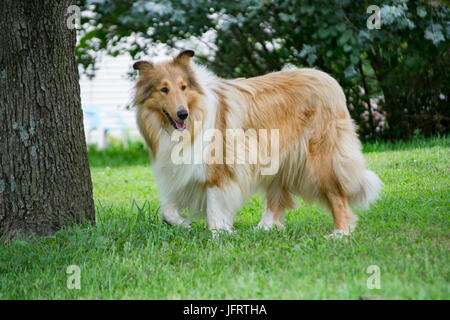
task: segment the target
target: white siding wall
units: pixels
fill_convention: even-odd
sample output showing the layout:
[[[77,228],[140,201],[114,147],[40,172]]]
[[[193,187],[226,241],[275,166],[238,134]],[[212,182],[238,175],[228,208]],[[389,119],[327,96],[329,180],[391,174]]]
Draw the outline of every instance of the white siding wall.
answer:
[[[106,110],[119,113],[126,125],[127,129],[127,134],[130,139],[141,139],[138,131],[135,118],[135,108],[128,110],[124,107],[131,105],[133,94],[133,88],[134,84],[127,76],[127,72],[131,71],[133,62],[130,57],[124,55],[115,58],[107,56],[103,57],[99,62],[96,77],[92,80],[81,74],[80,82],[81,92],[81,101],[83,106],[91,105],[100,107]],[[85,115],[85,130],[88,143],[95,143],[99,138],[99,132],[90,130],[89,123]],[[110,135],[119,137],[121,133],[112,131]],[[111,119],[101,119],[106,122],[111,121]]]

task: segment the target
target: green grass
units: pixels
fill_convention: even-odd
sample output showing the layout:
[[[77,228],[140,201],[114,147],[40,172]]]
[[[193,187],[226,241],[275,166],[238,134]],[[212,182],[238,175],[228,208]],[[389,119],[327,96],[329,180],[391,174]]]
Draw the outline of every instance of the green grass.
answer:
[[[96,227],[80,226],[59,231],[55,236],[38,239],[20,240],[0,244],[0,299],[11,299],[210,299],[356,299],[360,297],[396,299],[449,299],[450,204],[449,199],[450,144],[448,138],[421,139],[407,143],[374,143],[364,146],[368,166],[378,174],[385,183],[382,198],[368,210],[357,212],[360,217],[359,225],[352,237],[340,240],[327,240],[323,236],[333,230],[332,219],[321,207],[300,202],[299,210],[288,212],[285,232],[255,230],[265,205],[255,196],[237,216],[234,235],[212,239],[203,221],[195,221],[191,230],[168,226],[159,220],[159,196],[152,175],[146,150],[138,143],[132,144],[128,152],[117,146],[104,151],[89,150],[97,213]],[[77,264],[81,270],[81,290],[68,290],[66,284],[67,280],[66,267]],[[369,276],[366,272],[369,265],[376,265],[380,268],[381,289],[367,289],[366,282]]]

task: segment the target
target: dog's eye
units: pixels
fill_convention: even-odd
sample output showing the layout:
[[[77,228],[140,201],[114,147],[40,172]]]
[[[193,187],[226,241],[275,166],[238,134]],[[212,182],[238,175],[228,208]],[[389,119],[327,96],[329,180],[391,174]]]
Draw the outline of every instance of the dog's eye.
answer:
[[[161,90],[161,92],[165,93],[166,95],[169,91],[170,90],[166,87],[163,87]]]
[[[181,87],[181,91],[182,89],[183,91],[186,89],[186,85],[182,85]]]

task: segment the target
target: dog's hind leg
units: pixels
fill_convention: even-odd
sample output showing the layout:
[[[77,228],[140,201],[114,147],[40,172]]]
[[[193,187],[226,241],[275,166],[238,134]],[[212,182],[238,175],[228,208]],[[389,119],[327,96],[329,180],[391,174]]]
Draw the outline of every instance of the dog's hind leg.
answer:
[[[294,203],[291,194],[282,188],[278,187],[269,189],[267,193],[267,208],[262,218],[257,227],[262,229],[269,230],[276,226],[279,229],[284,229],[284,217],[286,208],[294,208]]]
[[[342,235],[349,235],[351,231],[353,231],[356,225],[357,220],[357,216],[353,214],[349,207],[347,198],[335,192],[326,192],[326,198],[328,202],[329,207],[331,210],[334,222],[334,230],[333,235],[337,236]]]

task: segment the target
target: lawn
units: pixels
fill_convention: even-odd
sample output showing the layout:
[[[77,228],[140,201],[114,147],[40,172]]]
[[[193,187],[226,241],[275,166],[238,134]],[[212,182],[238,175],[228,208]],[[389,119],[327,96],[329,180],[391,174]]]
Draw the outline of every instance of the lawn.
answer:
[[[133,143],[128,151],[115,146],[101,152],[91,148],[89,152],[96,207],[96,226],[92,227],[86,225],[62,230],[54,236],[40,239],[17,240],[0,244],[0,299],[280,299],[347,299],[370,298],[403,299],[450,299],[450,263],[449,259],[450,239],[450,138],[418,139],[409,143],[374,143],[365,145],[364,149],[369,168],[376,172],[385,184],[381,199],[367,211],[355,210],[360,218],[358,228],[350,238],[328,240],[323,237],[333,230],[332,219],[320,206],[301,203],[298,210],[288,212],[285,231],[263,231],[255,229],[265,205],[256,195],[237,216],[234,235],[212,239],[204,221],[195,221],[191,230],[168,226],[159,220],[159,197],[145,148],[140,143]],[[66,268],[76,264],[80,269],[80,289],[68,290]],[[368,267],[372,265],[379,266],[381,289],[371,289],[367,287]]]

